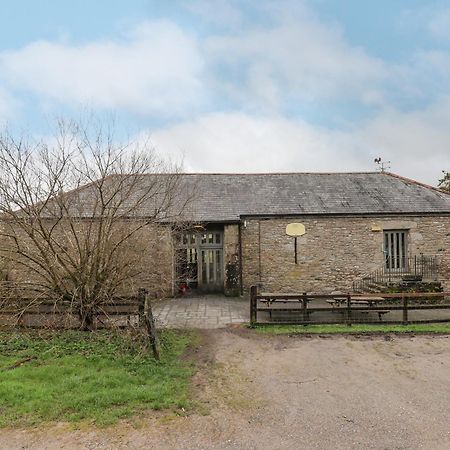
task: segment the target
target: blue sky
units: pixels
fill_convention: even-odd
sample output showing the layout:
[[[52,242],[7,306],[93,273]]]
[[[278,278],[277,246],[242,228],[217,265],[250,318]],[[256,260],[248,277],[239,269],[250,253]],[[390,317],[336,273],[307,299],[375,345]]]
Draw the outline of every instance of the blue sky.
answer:
[[[380,156],[389,161],[393,172],[436,185],[442,169],[450,169],[450,3],[442,0],[352,0],[242,1],[58,0],[4,0],[1,4],[0,51],[0,122],[14,128],[45,136],[55,116],[76,116],[87,109],[100,114],[114,114],[120,129],[136,138],[149,135],[154,146],[164,156],[183,159],[186,170],[211,172],[318,171],[374,170],[373,157]]]

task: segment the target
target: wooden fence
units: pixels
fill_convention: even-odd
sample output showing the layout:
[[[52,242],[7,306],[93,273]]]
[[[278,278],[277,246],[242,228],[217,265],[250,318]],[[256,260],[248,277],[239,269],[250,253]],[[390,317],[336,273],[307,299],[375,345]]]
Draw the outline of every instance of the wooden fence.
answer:
[[[261,324],[300,324],[304,325],[317,324],[378,324],[382,323],[397,324],[433,323],[450,322],[450,292],[428,293],[360,294],[307,294],[258,293],[257,286],[252,286],[250,292],[250,325]]]
[[[80,324],[76,306],[71,301],[31,296],[24,296],[5,297],[0,303],[0,325],[7,326],[17,326],[35,328],[78,328]],[[95,316],[95,327],[100,328],[111,326],[124,327],[145,324],[145,314],[149,309],[149,302],[148,295],[145,289],[139,289],[135,295],[118,296],[98,306]]]

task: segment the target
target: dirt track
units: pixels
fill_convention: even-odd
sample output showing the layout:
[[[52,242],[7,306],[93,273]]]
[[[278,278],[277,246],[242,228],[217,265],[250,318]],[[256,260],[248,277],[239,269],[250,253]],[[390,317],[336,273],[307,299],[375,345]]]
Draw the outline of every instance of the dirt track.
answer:
[[[203,367],[194,379],[194,388],[199,400],[198,412],[183,417],[167,414],[153,414],[145,418],[120,424],[105,430],[92,429],[70,430],[63,424],[38,430],[0,430],[0,447],[5,449],[22,448],[68,448],[107,449],[127,448],[196,449],[342,449],[358,448],[389,449],[450,449],[450,337],[395,337],[388,341],[384,337],[364,338],[319,338],[260,337],[248,332],[218,330],[205,334],[205,344],[197,355]]]

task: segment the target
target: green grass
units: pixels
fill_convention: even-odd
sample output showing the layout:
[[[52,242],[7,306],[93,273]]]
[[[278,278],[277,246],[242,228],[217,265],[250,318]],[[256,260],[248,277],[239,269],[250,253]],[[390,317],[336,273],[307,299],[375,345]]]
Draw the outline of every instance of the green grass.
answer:
[[[277,335],[286,334],[352,334],[379,333],[450,333],[450,322],[443,324],[427,324],[405,325],[354,325],[350,326],[344,325],[309,325],[305,326],[301,325],[259,325],[255,327],[256,332],[260,333]]]
[[[124,417],[128,417],[146,409],[179,409],[189,407],[188,393],[190,377],[193,371],[193,364],[183,360],[182,355],[186,348],[197,340],[194,332],[161,331],[162,355],[161,361],[154,360],[136,338],[122,334],[95,333],[67,331],[44,335],[35,333],[11,332],[0,332],[0,426],[21,425],[33,425],[47,421],[93,422],[99,425],[109,425]],[[4,370],[28,357],[37,357],[11,370]]]

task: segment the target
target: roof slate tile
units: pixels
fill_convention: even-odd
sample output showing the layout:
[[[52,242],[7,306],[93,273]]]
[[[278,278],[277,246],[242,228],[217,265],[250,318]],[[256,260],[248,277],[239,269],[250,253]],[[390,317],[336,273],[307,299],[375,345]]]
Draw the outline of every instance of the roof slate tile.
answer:
[[[439,190],[393,174],[376,172],[372,173],[291,173],[265,174],[183,174],[183,183],[188,190],[195,186],[197,195],[188,213],[192,221],[236,221],[242,216],[256,215],[347,214],[379,214],[396,213],[403,214],[426,213],[450,213],[450,195]]]

